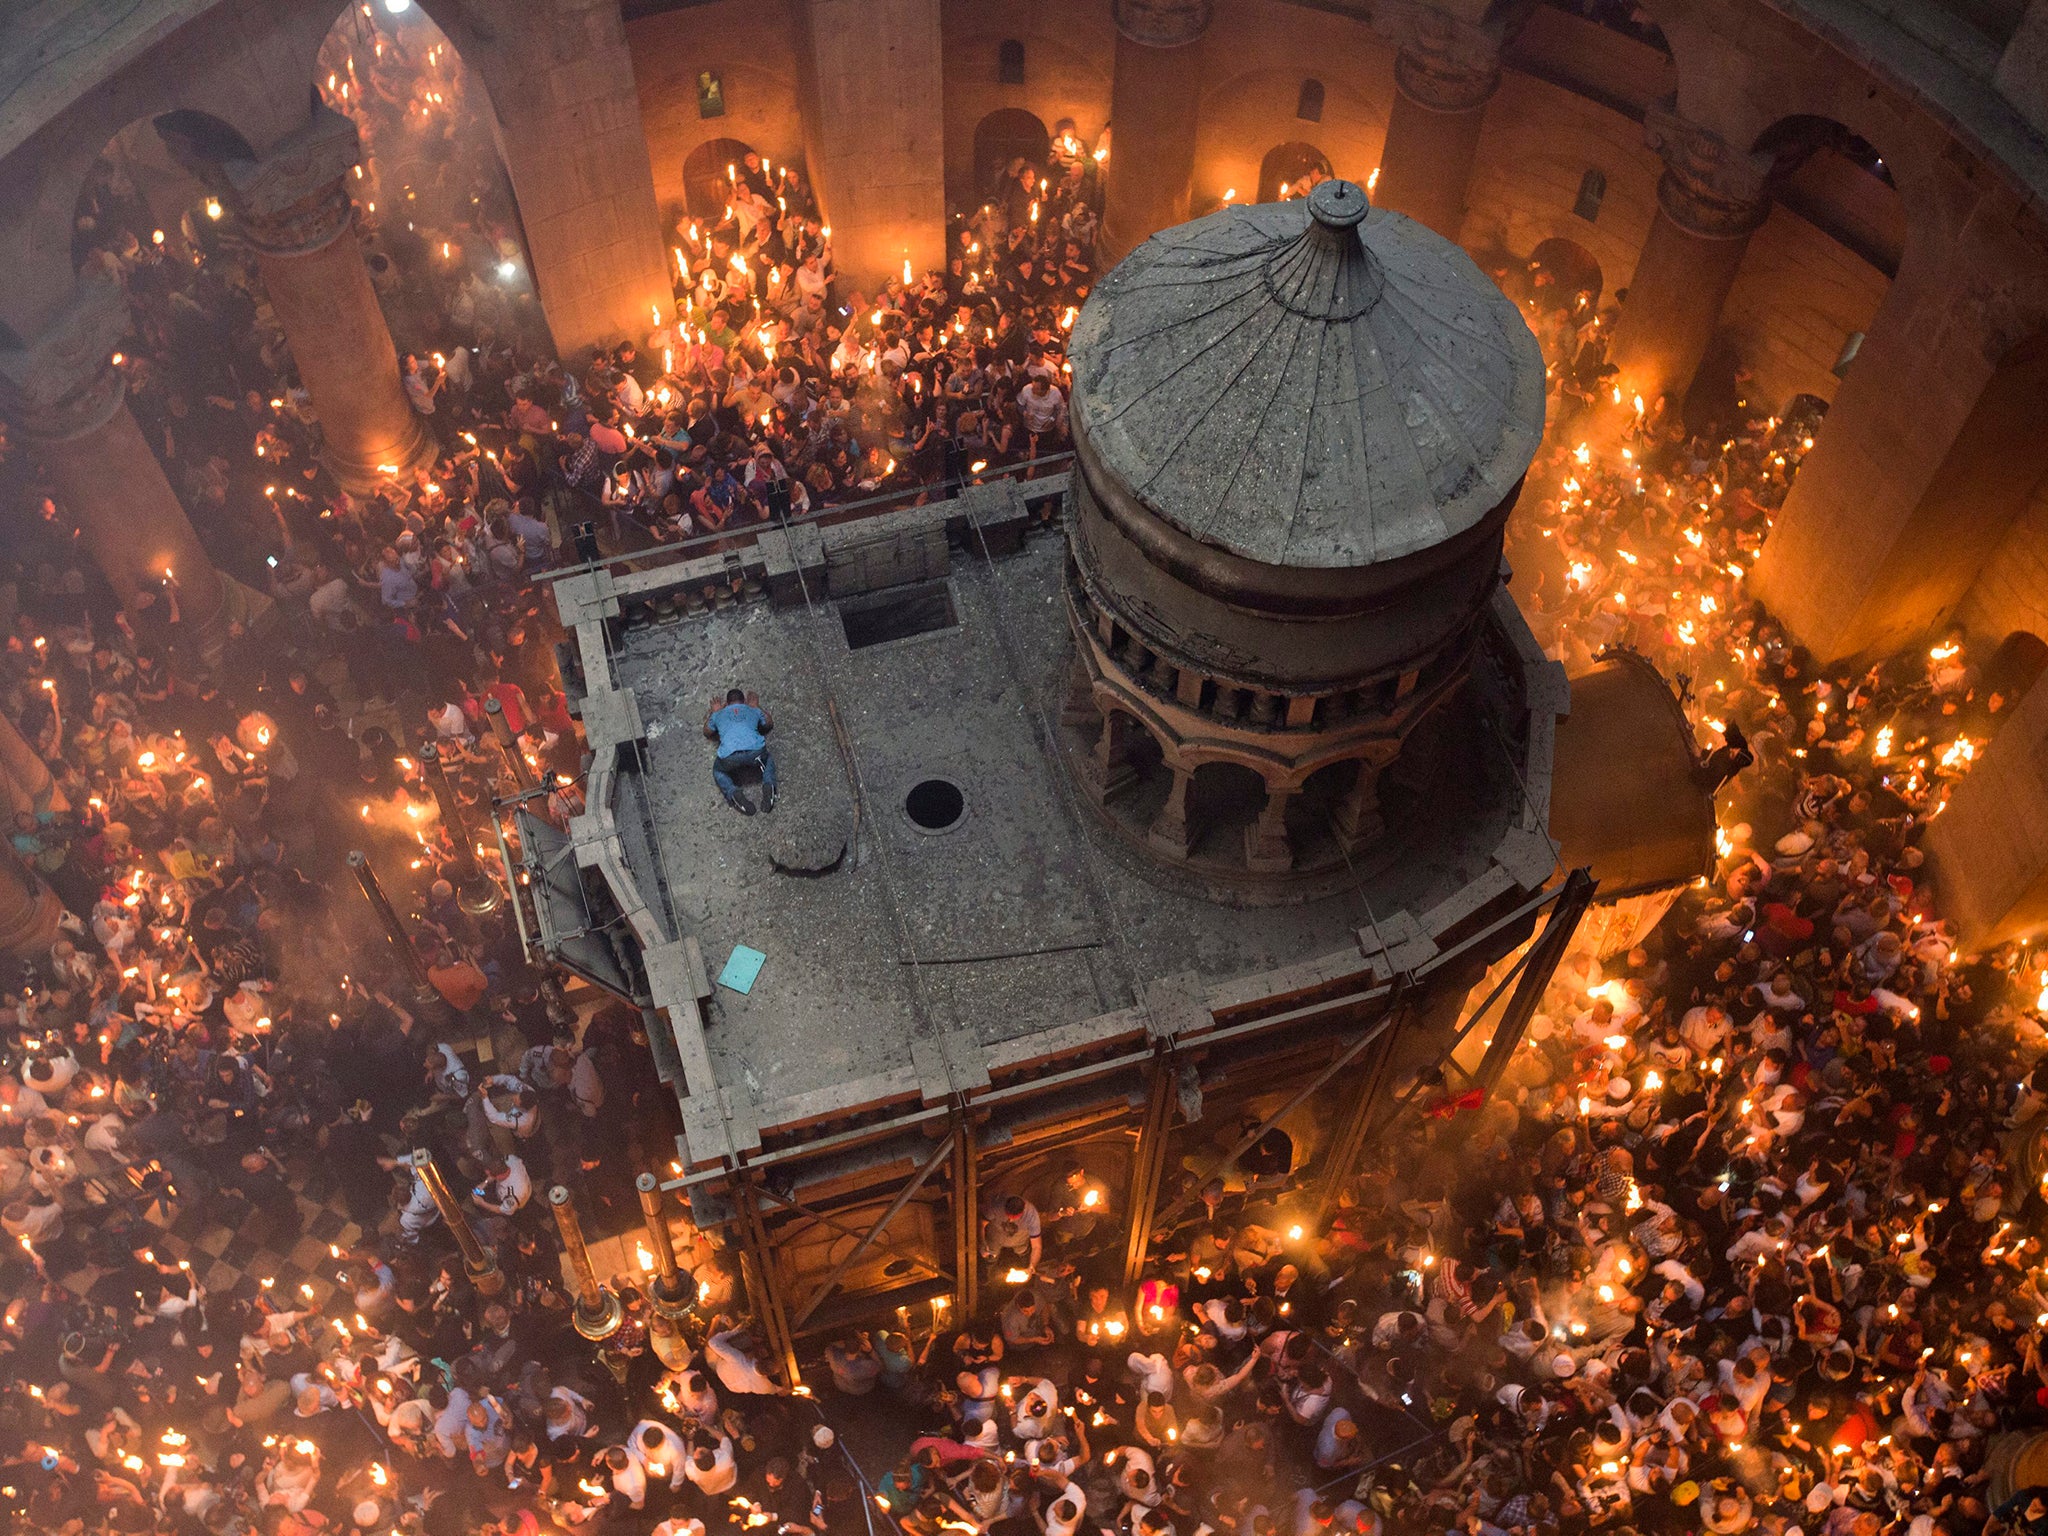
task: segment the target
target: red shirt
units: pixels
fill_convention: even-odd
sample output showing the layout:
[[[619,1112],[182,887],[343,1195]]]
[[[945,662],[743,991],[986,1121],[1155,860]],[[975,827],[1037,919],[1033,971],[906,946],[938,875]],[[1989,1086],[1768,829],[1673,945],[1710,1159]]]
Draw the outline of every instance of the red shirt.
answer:
[[[525,731],[531,722],[523,692],[517,685],[500,680],[485,690],[485,698],[496,698],[500,703],[505,721],[512,732],[516,735]]]
[[[508,415],[511,425],[523,433],[540,435],[552,432],[552,421],[547,412],[535,401],[516,401]]]

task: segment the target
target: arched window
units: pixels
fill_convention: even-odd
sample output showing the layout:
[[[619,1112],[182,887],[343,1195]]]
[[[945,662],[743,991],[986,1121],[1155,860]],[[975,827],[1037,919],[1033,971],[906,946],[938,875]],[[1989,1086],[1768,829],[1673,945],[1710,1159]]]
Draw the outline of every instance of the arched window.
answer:
[[[1322,119],[1325,97],[1325,88],[1322,82],[1312,77],[1304,80],[1300,88],[1297,105],[1297,119],[1318,123]]]
[[[1025,51],[1023,41],[1007,38],[998,45],[998,82],[1007,85],[1021,85],[1025,83]]]
[[[1330,176],[1333,172],[1328,158],[1314,145],[1297,140],[1273,147],[1262,159],[1256,202],[1267,202],[1306,195],[1317,182]]]
[[[1574,215],[1590,223],[1596,222],[1607,185],[1605,174],[1597,168],[1589,168],[1583,173],[1574,206]]]

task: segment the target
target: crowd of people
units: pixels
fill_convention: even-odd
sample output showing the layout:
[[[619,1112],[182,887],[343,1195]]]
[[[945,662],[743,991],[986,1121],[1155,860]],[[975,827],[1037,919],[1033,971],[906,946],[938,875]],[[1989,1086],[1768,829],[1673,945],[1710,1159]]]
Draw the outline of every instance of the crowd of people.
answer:
[[[862,292],[843,282],[800,172],[745,155],[713,191],[722,213],[677,224],[676,309],[572,372],[546,356],[496,171],[445,43],[349,20],[324,89],[371,146],[363,231],[437,461],[369,496],[339,491],[252,268],[202,207],[164,241],[117,168],[89,188],[78,253],[122,278],[137,322],[122,362],[133,410],[221,568],[271,600],[214,644],[185,630],[175,580],[121,613],[22,454],[0,463],[21,520],[0,670],[0,705],[46,779],[4,751],[14,858],[63,900],[64,931],[7,978],[0,1085],[0,1513],[22,1530],[76,1533],[699,1532],[714,1528],[1054,1536],[1573,1536],[1582,1531],[1948,1536],[2044,1527],[2048,1493],[1992,1508],[1986,1459],[1999,1433],[2048,1425],[2047,1301],[2026,1137],[2048,1120],[2035,968],[2023,953],[1955,954],[1917,840],[2032,675],[2014,653],[1978,658],[1964,633],[1866,671],[1814,668],[1743,585],[1819,420],[1728,401],[1701,432],[1601,368],[1601,311],[1514,271],[1553,360],[1552,431],[1519,517],[1557,556],[1519,597],[1552,651],[1577,663],[1622,645],[1681,679],[1728,785],[1720,865],[1637,943],[1563,967],[1495,1099],[1428,1084],[1316,1228],[1291,1215],[1292,1143],[1271,1138],[1154,1239],[1141,1285],[1121,1289],[1113,1194],[1075,1165],[1051,1191],[990,1190],[977,1315],[930,1300],[804,1354],[802,1387],[771,1356],[723,1238],[674,1223],[694,1302],[679,1321],[653,1306],[643,1268],[619,1278],[628,1320],[604,1357],[576,1333],[544,1188],[569,1186],[597,1230],[630,1229],[634,1172],[666,1165],[674,1119],[635,1011],[578,997],[530,956],[475,850],[506,796],[559,823],[578,810],[579,739],[549,653],[554,620],[533,580],[587,522],[612,551],[706,536],[876,493],[921,494],[1064,449],[1065,337],[1093,274],[1097,162],[1062,126],[1047,167],[1014,164],[955,225],[946,268]],[[429,1152],[503,1283],[467,1267],[413,1149]],[[343,861],[362,847],[405,918],[397,949]]]

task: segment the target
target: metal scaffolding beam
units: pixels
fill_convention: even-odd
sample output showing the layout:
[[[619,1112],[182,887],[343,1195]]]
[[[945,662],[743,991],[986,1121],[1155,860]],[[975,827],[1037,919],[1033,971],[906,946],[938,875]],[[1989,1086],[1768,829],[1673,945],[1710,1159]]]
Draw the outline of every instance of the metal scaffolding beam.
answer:
[[[1173,1055],[1166,1041],[1156,1043],[1148,1077],[1147,1103],[1134,1152],[1127,1205],[1129,1220],[1123,1278],[1125,1286],[1133,1285],[1144,1270],[1175,1100]]]
[[[1586,867],[1572,869],[1542,933],[1525,958],[1519,985],[1507,1006],[1475,1074],[1477,1085],[1488,1098],[1495,1092],[1556,969],[1568,951],[1580,923],[1593,900],[1598,884]]]
[[[755,1188],[756,1197],[780,1209],[789,1211],[822,1225],[843,1236],[860,1239],[864,1234],[832,1216],[817,1210],[762,1184]],[[951,1275],[927,1258],[897,1244],[876,1239],[875,1246],[892,1256],[921,1269],[934,1278],[953,1279]]]
[[[1389,1024],[1360,1079],[1358,1088],[1335,1137],[1318,1184],[1316,1212],[1318,1225],[1336,1201],[1340,1191],[1354,1174],[1366,1140],[1371,1120],[1379,1105],[1385,1082],[1406,1021],[1398,1011],[1400,991],[1387,1004]]]
[[[1235,1169],[1239,1159],[1277,1125],[1339,1073],[1346,1069],[1376,1040],[1392,1029],[1390,1010],[1397,1004],[1400,990],[1398,986],[1375,1021],[1354,1039],[1314,1078],[1237,1142],[1211,1176],[1220,1176]],[[1199,1189],[1182,1194],[1171,1206],[1154,1218],[1154,1224],[1171,1221],[1198,1198]]]
[[[770,1261],[766,1230],[762,1221],[753,1177],[744,1169],[734,1169],[731,1178],[731,1196],[738,1216],[743,1272],[757,1321],[768,1335],[767,1342],[782,1365],[788,1386],[799,1386],[801,1379],[794,1348],[794,1338]]]
[[[919,1168],[883,1214],[849,1251],[838,1260],[792,1321],[792,1332],[801,1331],[805,1324],[836,1287],[848,1268],[872,1247],[887,1227],[909,1203],[937,1169],[951,1159],[958,1132],[949,1132],[935,1151]]]
[[[978,1307],[980,1285],[979,1238],[979,1153],[966,1111],[956,1112],[953,1135],[952,1188],[956,1287],[961,1318],[973,1318]]]

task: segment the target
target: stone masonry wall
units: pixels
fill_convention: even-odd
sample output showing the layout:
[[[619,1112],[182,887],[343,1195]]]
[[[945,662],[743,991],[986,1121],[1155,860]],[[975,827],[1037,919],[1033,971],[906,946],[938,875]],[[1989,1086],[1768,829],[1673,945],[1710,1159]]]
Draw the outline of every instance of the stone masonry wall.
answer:
[[[1643,141],[1642,128],[1624,114],[1546,82],[1509,71],[1488,108],[1475,161],[1461,243],[1474,252],[1499,252],[1523,259],[1543,240],[1560,236],[1581,245],[1599,261],[1603,276],[1603,299],[1628,282],[1656,209],[1655,190],[1663,165]],[[1599,169],[1606,177],[1606,192],[1596,221],[1580,220],[1572,211],[1586,170]]]
[[[1994,643],[2016,630],[2025,630],[2048,639],[2048,483],[2042,484],[2014,520],[1963,603],[1957,615],[1977,642]]]
[[[627,23],[627,34],[653,169],[657,201],[669,217],[684,204],[683,164],[691,151],[709,140],[728,138],[746,143],[776,163],[796,161],[803,149],[795,60],[796,32],[788,0],[718,0],[714,3],[649,16]],[[706,119],[699,115],[697,80],[703,70],[720,76],[726,115]]]
[[[1755,388],[1761,398],[1780,408],[1794,393],[1806,392],[1831,400],[1840,381],[1832,371],[1849,333],[1867,331],[1890,284],[1886,276],[1801,217],[1778,206],[1753,237],[1723,311],[1721,331],[1756,374]]]

